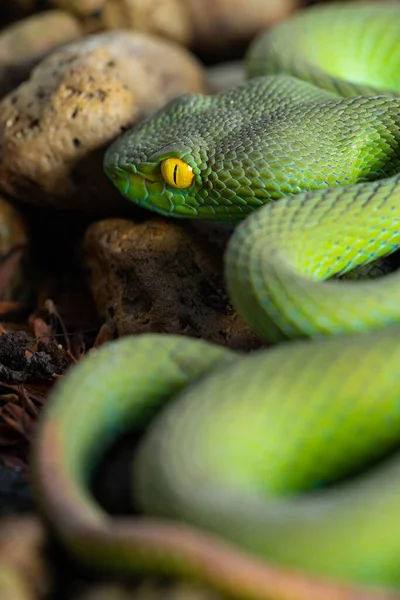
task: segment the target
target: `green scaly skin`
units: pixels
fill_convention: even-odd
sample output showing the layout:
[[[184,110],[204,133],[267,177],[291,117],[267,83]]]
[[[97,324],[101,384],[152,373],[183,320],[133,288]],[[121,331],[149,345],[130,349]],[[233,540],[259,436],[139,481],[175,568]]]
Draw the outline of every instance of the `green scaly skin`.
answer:
[[[397,271],[378,279],[359,281],[325,281],[393,253],[400,246],[400,99],[395,97],[400,85],[394,69],[400,63],[400,5],[331,5],[305,10],[256,40],[249,52],[250,75],[260,75],[268,64],[271,72],[284,74],[255,78],[246,85],[212,97],[189,95],[176,100],[155,116],[123,135],[110,147],[105,158],[105,171],[128,199],[163,214],[233,222],[249,217],[235,229],[226,253],[226,278],[233,303],[253,327],[271,342],[309,337],[244,356],[200,340],[154,334],[122,339],[105,346],[76,365],[56,389],[42,419],[34,448],[33,471],[37,497],[44,513],[70,552],[88,565],[126,572],[152,572],[194,577],[232,597],[244,600],[363,600],[400,598],[400,401],[400,288]],[[94,502],[87,485],[103,452],[116,437],[132,426],[143,435],[133,462],[133,501],[145,516],[132,518],[111,518]],[[174,155],[193,166],[195,183],[184,191],[169,187],[161,178],[160,161]]]

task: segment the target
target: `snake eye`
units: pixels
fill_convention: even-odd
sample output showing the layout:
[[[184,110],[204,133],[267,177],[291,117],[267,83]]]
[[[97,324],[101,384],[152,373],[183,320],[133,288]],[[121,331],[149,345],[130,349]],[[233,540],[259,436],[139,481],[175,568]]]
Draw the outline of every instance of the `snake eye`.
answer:
[[[180,159],[178,158],[166,158],[161,163],[161,173],[166,182],[170,185],[177,188],[187,188],[193,183],[194,175],[192,167]]]

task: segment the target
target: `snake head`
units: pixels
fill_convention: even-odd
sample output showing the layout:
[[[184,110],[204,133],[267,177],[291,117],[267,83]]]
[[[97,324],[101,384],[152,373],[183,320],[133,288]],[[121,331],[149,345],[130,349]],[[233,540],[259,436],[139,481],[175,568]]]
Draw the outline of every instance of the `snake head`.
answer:
[[[368,99],[339,99],[336,95],[286,75],[255,78],[243,85],[214,95],[187,94],[175,99],[153,116],[139,123],[116,140],[105,153],[104,166],[106,173],[125,197],[145,208],[170,216],[232,222],[241,220],[264,204],[301,192],[357,182],[372,165],[374,157],[364,151],[370,147],[370,138],[377,135],[376,112],[367,113],[364,106]],[[360,102],[363,119],[358,118],[353,102]],[[360,162],[360,155],[367,158]]]
[[[134,203],[163,215],[230,222],[242,219],[254,209],[264,203],[265,199],[256,198],[244,199],[242,192],[252,195],[250,188],[250,175],[246,176],[243,160],[251,166],[247,157],[243,159],[240,153],[245,154],[241,143],[242,129],[250,118],[240,94],[233,95],[226,92],[213,96],[186,94],[173,100],[153,116],[141,122],[116,139],[106,152],[104,160],[104,170],[113,183],[124,196]]]
[[[126,198],[143,207],[165,215],[180,217],[196,217],[201,208],[197,197],[202,185],[202,172],[205,168],[206,152],[201,136],[197,135],[190,118],[193,108],[200,103],[202,106],[208,102],[206,97],[200,99],[194,94],[186,94],[172,101],[160,112],[151,118],[139,123],[116,140],[107,151],[104,160],[104,170],[113,183]]]

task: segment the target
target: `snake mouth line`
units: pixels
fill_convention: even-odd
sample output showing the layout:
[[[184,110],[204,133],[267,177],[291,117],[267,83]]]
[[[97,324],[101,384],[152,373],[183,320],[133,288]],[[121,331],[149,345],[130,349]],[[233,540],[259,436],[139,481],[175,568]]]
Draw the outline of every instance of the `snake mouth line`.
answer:
[[[181,193],[168,189],[164,180],[153,180],[138,172],[133,165],[129,172],[117,165],[117,157],[112,160],[108,160],[104,167],[106,174],[123,196],[140,207],[157,213],[163,216],[189,219],[194,218],[231,224],[233,220],[242,220],[245,215],[240,211],[240,207],[216,206],[204,203],[194,207],[189,204]]]

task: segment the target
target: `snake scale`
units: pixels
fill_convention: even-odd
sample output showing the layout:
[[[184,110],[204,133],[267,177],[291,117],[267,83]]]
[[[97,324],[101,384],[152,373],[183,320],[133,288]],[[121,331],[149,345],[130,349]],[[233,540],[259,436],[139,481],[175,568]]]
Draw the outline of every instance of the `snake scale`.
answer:
[[[400,598],[400,283],[398,270],[373,272],[384,256],[393,258],[400,243],[400,22],[400,4],[370,2],[320,5],[299,11],[253,41],[247,56],[250,80],[240,87],[211,96],[184,95],[115,140],[104,157],[105,172],[126,198],[163,215],[237,223],[225,255],[226,281],[233,304],[255,330],[276,346],[241,355],[201,340],[158,334],[124,338],[103,346],[72,369],[56,388],[43,414],[33,452],[33,476],[39,506],[69,551],[88,566],[126,572],[148,572],[195,578],[228,596],[244,600],[334,600]],[[141,436],[133,462],[133,494],[137,517],[109,517],[91,496],[89,484],[96,465],[111,442],[132,426]]]

